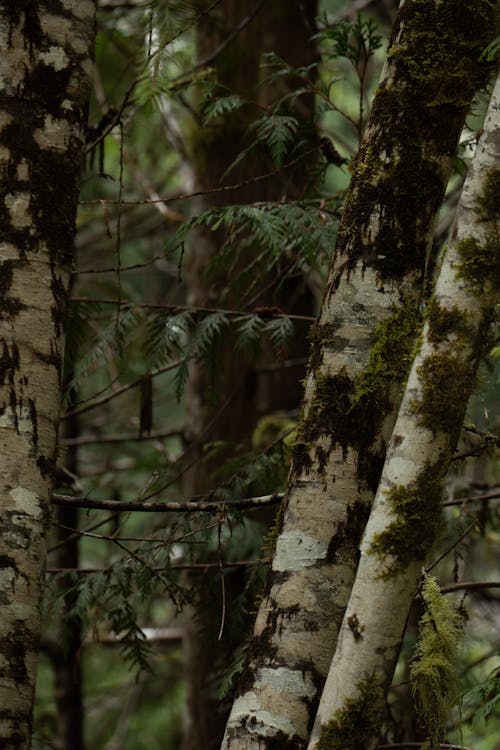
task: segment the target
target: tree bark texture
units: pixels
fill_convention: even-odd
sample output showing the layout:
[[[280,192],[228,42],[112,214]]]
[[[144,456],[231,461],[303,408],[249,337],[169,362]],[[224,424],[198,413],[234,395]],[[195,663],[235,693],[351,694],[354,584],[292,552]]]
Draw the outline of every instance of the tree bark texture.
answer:
[[[1,368],[0,373],[0,475],[1,479],[0,534],[0,595],[3,613],[0,619],[0,745],[7,750],[22,750],[30,746],[31,718],[40,628],[47,527],[50,515],[50,499],[55,459],[64,336],[65,304],[72,258],[74,224],[82,162],[94,34],[95,3],[88,0],[66,0],[62,2],[4,2],[0,3],[0,311]]]
[[[360,152],[352,167],[352,180],[344,208],[334,260],[314,337],[302,419],[298,427],[291,474],[271,570],[249,644],[246,669],[227,726],[223,750],[305,749],[359,560],[358,546],[379,479],[402,388],[410,365],[413,342],[419,326],[419,309],[424,287],[424,270],[432,236],[434,219],[442,201],[458,139],[475,90],[484,83],[485,69],[477,60],[491,37],[495,3],[421,0],[406,0],[398,13],[388,54]]]
[[[340,632],[337,648],[323,693],[308,750],[336,750],[358,747],[375,748],[385,706],[385,697],[399,651],[406,620],[421,572],[422,565],[440,527],[442,494],[441,483],[456,444],[480,359],[491,347],[489,332],[500,287],[498,260],[500,248],[500,77],[493,93],[484,126],[456,213],[455,222],[427,313],[420,350],[414,360],[397,420],[389,446],[382,476],[362,544],[359,568]]]
[[[203,363],[193,363],[187,385],[186,435],[188,443],[188,460],[193,466],[185,474],[183,485],[185,496],[191,497],[206,493],[214,486],[213,471],[235,452],[207,461],[205,446],[223,440],[233,446],[248,446],[258,419],[269,412],[296,408],[300,401],[300,381],[305,375],[305,366],[258,375],[255,368],[277,361],[272,349],[264,350],[257,364],[235,355],[234,341],[223,341],[218,348],[217,396],[210,400],[211,378]],[[200,60],[210,57],[241,24],[241,30],[210,64],[216,70],[217,80],[231,91],[265,106],[285,93],[284,84],[258,86],[265,74],[261,68],[265,53],[274,51],[294,66],[313,62],[316,53],[310,39],[314,30],[316,0],[256,4],[255,0],[225,0],[201,21],[197,36],[197,53]],[[219,671],[227,667],[242,639],[241,629],[231,627],[231,604],[244,589],[245,583],[239,571],[225,576],[226,622],[222,639],[218,640],[222,608],[220,583],[204,587],[199,596],[200,602],[186,623],[185,648],[188,711],[184,739],[184,750],[213,750],[220,745],[227,716],[227,703],[223,709],[214,689],[214,664]],[[247,127],[262,111],[249,104],[243,113],[193,130],[187,143],[199,189],[206,190],[251,179],[274,169],[273,163],[263,151],[255,151],[232,170],[221,184],[221,177],[240,152],[249,145]],[[199,230],[193,238],[187,267],[188,302],[194,306],[242,308],[241,292],[232,290],[242,264],[229,275],[221,273],[207,281],[207,271],[224,240],[224,234]],[[232,193],[214,193],[200,203],[200,208],[295,197],[302,193],[306,183],[305,164],[267,180],[246,184]],[[273,288],[280,279],[266,278],[271,288],[260,294],[253,304],[259,306],[282,304],[286,312],[314,315],[314,299],[302,278],[286,286],[286,296],[273,297]],[[287,355],[292,358],[307,357],[306,329],[304,325]],[[313,101],[310,96],[300,102],[298,115],[311,124]],[[243,262],[250,262],[254,259],[247,253]]]

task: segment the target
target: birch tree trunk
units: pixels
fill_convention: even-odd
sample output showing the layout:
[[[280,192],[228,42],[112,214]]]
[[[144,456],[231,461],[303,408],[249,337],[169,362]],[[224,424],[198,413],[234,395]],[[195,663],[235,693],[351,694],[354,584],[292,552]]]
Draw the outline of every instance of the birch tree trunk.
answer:
[[[0,464],[1,489],[0,524],[0,596],[2,608],[0,626],[0,746],[20,750],[30,746],[32,708],[40,628],[45,552],[45,539],[50,516],[50,500],[55,459],[63,349],[65,304],[72,257],[73,235],[84,141],[94,32],[95,2],[88,0],[54,2],[14,2],[4,0],[0,4],[0,268],[0,431],[1,441]]]
[[[352,171],[352,182],[345,204],[335,256],[313,342],[303,415],[299,424],[292,469],[272,565],[249,645],[246,667],[226,729],[223,750],[305,749],[358,563],[358,545],[378,483],[412,349],[424,281],[424,268],[433,230],[433,222],[444,194],[457,141],[474,92],[484,81],[484,68],[477,61],[493,32],[494,2],[406,0],[397,18],[386,63],[362,145]]]
[[[339,750],[375,747],[384,713],[385,697],[399,651],[405,624],[424,561],[440,527],[442,494],[441,480],[446,471],[459,434],[469,395],[472,391],[479,362],[491,345],[488,335],[500,286],[498,260],[500,249],[500,77],[494,89],[481,138],[458,206],[450,241],[443,260],[433,297],[429,303],[420,351],[414,361],[390,444],[378,491],[362,543],[360,563],[312,733],[309,750]]]

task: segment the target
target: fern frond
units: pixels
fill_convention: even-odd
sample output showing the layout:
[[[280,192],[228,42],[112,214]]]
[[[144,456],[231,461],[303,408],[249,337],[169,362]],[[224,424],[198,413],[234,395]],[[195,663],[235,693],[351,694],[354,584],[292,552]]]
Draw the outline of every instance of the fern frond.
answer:
[[[477,722],[483,721],[486,723],[495,711],[497,706],[500,702],[500,667],[497,667],[490,673],[486,679],[465,693],[463,697],[464,703],[473,707],[473,716],[472,721]]]
[[[293,337],[294,331],[294,326],[291,320],[285,317],[279,317],[271,320],[265,325],[264,332],[268,335],[275,350],[275,351],[280,352],[289,344]]]
[[[235,344],[235,348],[239,351],[243,351],[251,357],[255,357],[260,349],[261,339],[261,335],[264,328],[265,324],[261,317],[255,314],[249,314],[236,319],[235,324],[236,325],[237,337]]]
[[[275,114],[269,114],[260,118],[252,125],[252,129],[255,129],[258,141],[264,144],[268,149],[273,160],[277,167],[281,167],[295,139],[299,123],[297,118],[291,116]]]
[[[146,334],[143,348],[151,369],[155,369],[165,364],[172,356],[185,355],[190,332],[194,324],[195,314],[188,309],[175,314],[159,313],[149,314],[146,320]]]
[[[221,336],[223,332],[229,325],[229,321],[226,315],[222,313],[217,312],[204,316],[194,330],[194,337],[192,343],[192,347],[197,357],[204,358],[213,347],[216,340]]]
[[[124,347],[132,337],[133,332],[139,328],[145,316],[144,312],[139,308],[122,307],[119,312],[97,336],[97,339],[89,350],[80,360],[76,360],[73,365],[73,376],[67,387],[67,393],[79,385],[82,380],[94,369],[95,365],[104,362],[110,353],[114,356],[120,358]]]
[[[247,103],[239,96],[234,94],[223,97],[216,98],[203,108],[203,117],[202,121],[204,126],[221,116],[229,114],[236,111]]]

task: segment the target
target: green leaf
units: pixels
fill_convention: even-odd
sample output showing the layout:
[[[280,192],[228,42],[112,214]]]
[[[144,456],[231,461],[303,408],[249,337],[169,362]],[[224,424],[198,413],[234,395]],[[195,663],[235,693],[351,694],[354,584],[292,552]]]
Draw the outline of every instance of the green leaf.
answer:
[[[261,336],[264,328],[264,321],[257,315],[252,314],[245,315],[236,319],[237,333],[237,337],[235,347],[238,351],[243,351],[252,357],[256,355],[260,349]]]
[[[203,126],[208,124],[217,118],[234,112],[241,108],[246,102],[239,95],[233,94],[228,96],[216,98],[203,108]]]
[[[268,334],[275,350],[279,351],[288,345],[293,337],[294,331],[294,327],[292,321],[286,317],[276,317],[268,322],[265,326],[265,333]]]

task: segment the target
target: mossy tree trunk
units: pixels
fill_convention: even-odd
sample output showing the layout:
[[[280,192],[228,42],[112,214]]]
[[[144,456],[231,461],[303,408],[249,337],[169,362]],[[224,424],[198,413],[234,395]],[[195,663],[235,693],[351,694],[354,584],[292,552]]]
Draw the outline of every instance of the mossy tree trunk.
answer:
[[[374,504],[362,543],[359,569],[339,635],[338,644],[321,700],[309,750],[333,750],[348,747],[375,748],[384,712],[385,697],[399,651],[405,624],[426,555],[441,524],[442,482],[458,438],[469,396],[473,389],[478,364],[491,345],[489,333],[500,288],[499,256],[500,250],[500,77],[494,89],[484,126],[456,213],[455,221],[427,313],[420,349],[413,363],[396,424],[389,444],[384,468]]]
[[[343,212],[336,251],[314,337],[302,419],[299,423],[288,490],[284,501],[283,519],[265,592],[248,647],[247,664],[226,730],[223,750],[305,748],[359,561],[358,546],[378,483],[419,323],[419,308],[424,286],[424,270],[433,232],[433,223],[444,194],[460,132],[475,90],[484,82],[485,68],[477,60],[493,34],[494,2],[406,0],[396,19],[388,55],[360,151],[352,170],[353,177]]]
[[[301,395],[300,382],[305,373],[305,365],[259,375],[256,371],[256,363],[234,353],[234,341],[224,340],[218,344],[216,386],[211,400],[211,377],[203,363],[192,363],[186,390],[186,432],[190,469],[184,474],[183,489],[186,497],[202,495],[215,487],[214,471],[239,451],[250,448],[252,433],[260,417],[270,412],[297,408]],[[225,0],[202,19],[197,31],[197,53],[200,61],[210,57],[220,46],[224,47],[210,63],[215,69],[218,82],[242,97],[266,106],[285,93],[283,82],[259,87],[265,73],[260,69],[266,52],[274,51],[292,65],[307,65],[316,55],[310,39],[314,31],[316,0],[256,4],[255,0]],[[218,578],[207,580],[201,588],[195,610],[187,621],[184,639],[187,689],[187,713],[183,750],[214,749],[220,745],[227,716],[227,702],[222,704],[214,688],[216,671],[227,669],[244,634],[231,624],[233,601],[243,593],[245,583],[239,570],[225,575],[226,620],[222,640],[218,639],[222,615],[221,584]],[[225,184],[246,183],[231,193],[213,193],[199,204],[200,211],[209,207],[297,197],[304,192],[306,164],[263,181],[248,183],[251,178],[273,171],[274,165],[266,152],[257,149],[239,164],[221,181],[221,177],[240,152],[250,144],[247,127],[263,111],[250,104],[241,112],[205,126],[196,125],[188,135],[187,144],[197,182],[197,189],[210,190]],[[207,272],[224,240],[223,232],[198,231],[192,241],[187,267],[188,303],[198,307],[224,307],[244,310],[244,289],[235,290],[239,272],[250,259],[248,252],[236,268],[207,278]],[[285,312],[314,315],[314,299],[302,278],[285,285],[287,296],[275,297],[273,288],[281,279],[266,278],[261,285],[266,290],[253,300],[253,306],[283,305]],[[306,329],[304,325],[288,354],[289,358],[307,358]],[[310,125],[312,118],[313,96],[300,99],[297,115]],[[224,440],[231,448],[214,460],[206,459],[206,446]],[[259,367],[276,363],[276,355],[269,349],[259,358]],[[242,30],[226,43],[239,25]]]
[[[0,377],[1,493],[0,516],[0,594],[3,614],[0,619],[0,746],[20,750],[30,747],[31,717],[40,629],[46,541],[55,458],[61,382],[65,306],[72,255],[75,218],[84,145],[95,22],[95,2],[12,2],[5,0],[0,3],[0,176],[0,342],[2,351]]]

